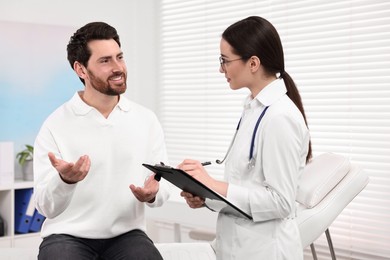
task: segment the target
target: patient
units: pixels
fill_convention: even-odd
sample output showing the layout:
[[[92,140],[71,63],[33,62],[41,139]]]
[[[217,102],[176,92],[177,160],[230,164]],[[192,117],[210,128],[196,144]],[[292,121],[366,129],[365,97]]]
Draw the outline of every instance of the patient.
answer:
[[[148,177],[150,172],[142,166],[144,162],[154,164],[160,161],[166,161],[167,157],[162,128],[155,115],[147,109],[127,99],[123,94],[126,90],[127,71],[119,37],[115,28],[103,22],[92,22],[82,27],[73,34],[67,47],[69,63],[85,87],[75,94],[72,98],[52,113],[43,124],[35,142],[34,165],[34,195],[38,211],[47,218],[41,230],[43,241],[40,246],[38,259],[43,260],[75,259],[79,260],[104,259],[163,259],[151,240],[145,233],[145,220],[144,211],[145,205],[152,207],[160,206],[168,199],[170,185],[163,180],[159,183],[152,176]]]

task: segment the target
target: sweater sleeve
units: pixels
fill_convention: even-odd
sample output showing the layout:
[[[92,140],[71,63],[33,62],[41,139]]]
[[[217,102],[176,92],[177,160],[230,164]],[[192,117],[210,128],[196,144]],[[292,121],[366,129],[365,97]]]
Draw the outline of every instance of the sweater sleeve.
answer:
[[[37,210],[43,215],[48,218],[54,218],[63,212],[69,204],[76,188],[77,184],[68,184],[63,182],[55,168],[51,164],[48,155],[49,152],[53,152],[57,158],[61,158],[61,156],[49,129],[44,125],[41,129],[35,141],[34,148],[34,197]]]
[[[152,138],[152,153],[151,151],[152,162],[155,164],[162,162],[169,164],[167,152],[165,143],[163,130],[157,118],[154,115],[154,122]],[[162,178],[159,183],[159,190],[153,203],[146,203],[150,207],[158,207],[162,205],[166,201],[169,199],[172,187],[172,184]]]

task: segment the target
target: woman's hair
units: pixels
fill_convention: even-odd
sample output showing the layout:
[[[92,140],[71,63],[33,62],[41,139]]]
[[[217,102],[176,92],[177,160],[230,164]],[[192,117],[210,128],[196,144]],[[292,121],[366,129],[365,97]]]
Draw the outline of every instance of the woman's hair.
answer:
[[[67,57],[71,67],[73,68],[75,62],[77,61],[86,67],[87,67],[89,59],[91,55],[91,51],[88,47],[88,43],[93,40],[105,40],[114,39],[120,47],[121,46],[119,36],[115,28],[103,22],[93,22],[87,24],[76,31],[71,38],[67,46]],[[84,85],[84,80],[80,78],[83,83]]]
[[[256,16],[250,16],[231,25],[223,32],[222,37],[225,40],[232,46],[233,52],[243,58],[243,60],[248,60],[251,56],[256,56],[260,59],[261,63],[265,70],[270,75],[276,75],[278,72],[283,79],[287,89],[287,95],[295,104],[302,114],[307,126],[307,122],[300,94],[293,80],[285,70],[283,47],[278,33],[274,26],[270,22],[263,18]],[[307,163],[312,156],[311,142],[309,142],[309,148],[306,160]]]

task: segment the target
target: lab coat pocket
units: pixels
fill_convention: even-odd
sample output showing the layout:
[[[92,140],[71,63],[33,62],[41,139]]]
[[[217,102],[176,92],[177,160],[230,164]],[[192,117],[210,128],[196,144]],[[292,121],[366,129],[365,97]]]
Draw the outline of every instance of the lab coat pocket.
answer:
[[[257,223],[241,219],[237,219],[235,222],[236,242],[237,246],[241,249],[236,252],[240,252],[244,255],[239,256],[248,259],[267,259],[276,259],[276,252],[277,244],[276,240],[274,236],[275,228],[275,223],[272,221]],[[239,259],[244,259],[244,258],[236,258]]]
[[[246,240],[246,239],[251,240],[255,239],[257,242],[264,241],[268,241],[273,238],[273,237],[275,230],[275,225],[274,221],[260,222],[255,222],[241,218],[237,218],[234,224],[236,231],[238,239],[239,240],[241,239]]]

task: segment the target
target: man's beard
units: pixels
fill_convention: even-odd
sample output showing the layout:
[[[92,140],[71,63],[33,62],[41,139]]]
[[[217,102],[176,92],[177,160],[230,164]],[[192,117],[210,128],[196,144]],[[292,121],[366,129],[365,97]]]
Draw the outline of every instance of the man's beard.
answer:
[[[127,76],[125,73],[121,72],[115,73],[112,75],[105,81],[100,78],[95,76],[92,72],[88,70],[88,72],[90,76],[91,82],[91,86],[98,91],[103,94],[111,96],[116,96],[122,94],[126,91],[127,86],[126,84]],[[119,77],[117,76],[121,76],[124,78],[124,82],[122,85],[118,86],[113,86],[109,83],[109,79],[115,77]]]

